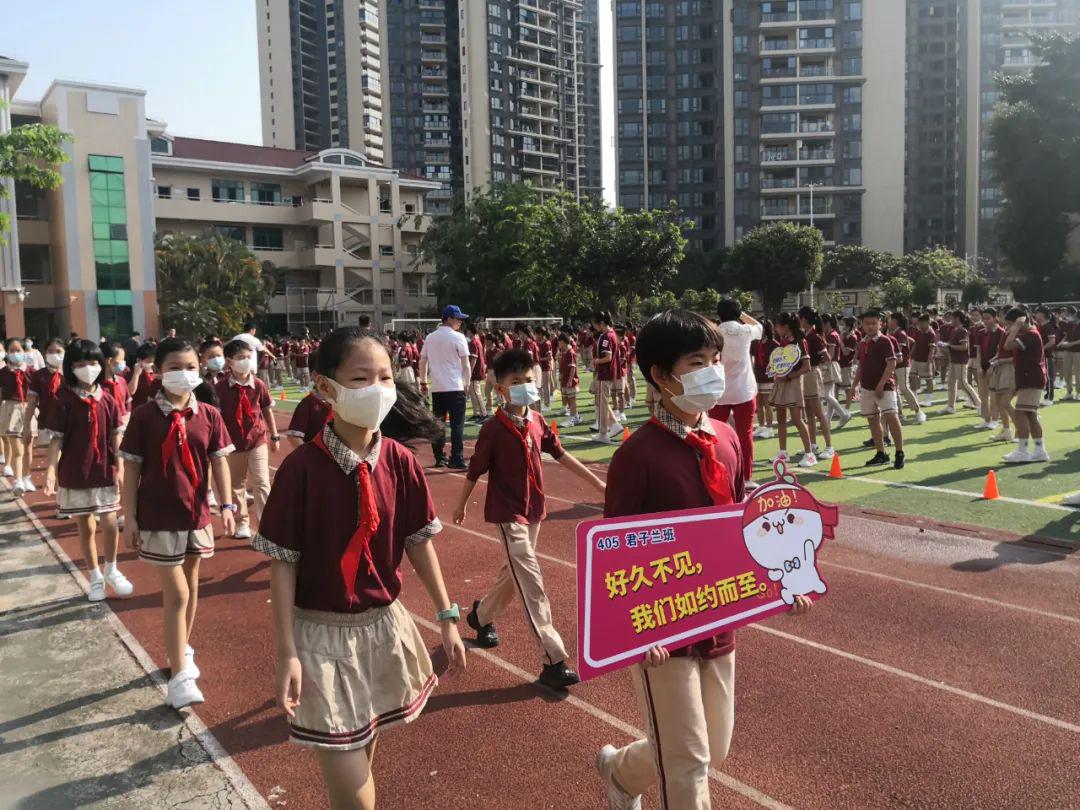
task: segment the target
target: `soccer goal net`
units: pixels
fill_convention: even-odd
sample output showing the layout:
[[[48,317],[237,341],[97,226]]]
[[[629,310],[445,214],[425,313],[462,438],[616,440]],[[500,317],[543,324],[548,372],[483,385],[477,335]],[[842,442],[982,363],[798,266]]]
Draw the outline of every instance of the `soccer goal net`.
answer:
[[[495,318],[488,317],[484,319],[483,326],[489,329],[496,329],[504,331],[512,331],[519,323],[531,328],[539,326],[560,327],[564,323],[564,319],[560,317],[517,317]]]
[[[389,332],[397,333],[404,332],[416,332],[422,335],[428,334],[436,329],[441,324],[441,320],[437,319],[402,319],[392,319],[387,323],[386,327]]]

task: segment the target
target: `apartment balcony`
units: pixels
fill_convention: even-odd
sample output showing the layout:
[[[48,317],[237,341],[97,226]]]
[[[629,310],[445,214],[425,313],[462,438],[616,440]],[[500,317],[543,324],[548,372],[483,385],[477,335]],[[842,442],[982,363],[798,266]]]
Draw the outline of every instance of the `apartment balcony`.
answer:
[[[446,149],[451,147],[451,140],[448,136],[444,138],[428,138],[424,140],[424,149]]]
[[[428,28],[433,28],[444,29],[446,25],[446,20],[445,13],[441,13],[434,11],[429,11],[421,10],[419,17],[419,22],[421,29]]]
[[[812,14],[798,12],[781,12],[763,13],[760,28],[764,30],[784,30],[809,25],[836,25],[836,18],[831,14],[816,16]]]
[[[430,49],[421,49],[421,62],[424,64],[430,64],[447,63],[447,56],[445,51],[434,50]]]
[[[420,40],[422,44],[441,45],[446,47],[447,41],[445,35],[431,34],[422,34]]]
[[[802,199],[799,205],[792,199],[770,199],[763,201],[760,211],[760,216],[763,221],[786,220],[807,221],[811,220],[809,199]],[[835,219],[832,197],[823,199],[815,199],[813,218],[816,221],[820,219]]]
[[[160,220],[182,220],[224,224],[281,225],[297,224],[302,215],[298,213],[304,205],[297,206],[290,200],[277,203],[264,203],[248,200],[190,200],[181,196],[163,197],[155,198],[154,207],[155,217]]]
[[[433,84],[425,82],[422,88],[422,96],[427,97],[449,97],[448,87],[444,84]]]

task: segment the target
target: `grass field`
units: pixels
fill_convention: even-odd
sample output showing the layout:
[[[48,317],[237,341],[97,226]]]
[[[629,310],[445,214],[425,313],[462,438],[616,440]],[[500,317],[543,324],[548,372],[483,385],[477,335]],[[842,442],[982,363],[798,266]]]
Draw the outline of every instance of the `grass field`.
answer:
[[[1016,533],[1058,538],[1080,546],[1080,511],[1059,505],[1062,498],[1080,489],[1080,402],[1062,402],[1039,411],[1046,431],[1046,447],[1053,461],[1045,464],[1005,465],[1000,460],[1014,445],[989,442],[990,432],[973,427],[980,421],[975,411],[963,407],[954,415],[941,414],[945,393],[938,391],[926,425],[904,427],[907,462],[905,470],[863,467],[871,453],[860,446],[869,435],[864,420],[857,416],[833,438],[845,472],[843,479],[828,479],[829,462],[821,462],[814,471],[796,471],[813,492],[824,500],[948,522],[965,523]],[[583,461],[606,463],[618,446],[590,442],[590,426],[595,416],[592,396],[584,392],[579,400],[583,426],[559,429],[568,450]],[[778,450],[777,439],[756,441],[755,449],[761,481],[770,476],[768,461]],[[643,405],[644,382],[638,377],[638,405],[630,410],[628,426],[632,430],[650,417]],[[988,503],[981,498],[988,470],[996,470],[1002,499]],[[286,401],[275,403],[280,411],[291,412],[303,394],[297,386],[286,388]],[[789,429],[789,451],[802,449],[795,433]],[[470,423],[466,429],[466,438],[475,438],[479,427]],[[592,375],[582,373],[581,391],[586,392]],[[547,419],[559,418],[562,406],[559,402]]]

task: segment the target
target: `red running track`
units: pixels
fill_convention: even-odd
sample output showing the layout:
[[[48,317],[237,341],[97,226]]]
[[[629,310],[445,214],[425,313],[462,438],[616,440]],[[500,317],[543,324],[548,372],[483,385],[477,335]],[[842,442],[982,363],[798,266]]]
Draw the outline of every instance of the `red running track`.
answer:
[[[937,533],[847,517],[822,558],[832,593],[806,619],[783,617],[738,632],[736,725],[731,755],[711,781],[715,807],[1075,807],[1080,788],[1080,560],[1058,551]],[[503,643],[498,649],[470,654],[468,673],[442,682],[419,721],[385,733],[374,763],[381,806],[399,808],[597,808],[603,806],[603,792],[592,761],[601,744],[627,742],[642,724],[625,671],[582,685],[566,700],[533,683],[541,659],[520,611],[512,609],[498,624]],[[216,557],[205,562],[195,638],[206,701],[196,712],[273,807],[324,808],[327,802],[310,753],[287,742],[285,721],[272,703],[273,643],[268,603],[268,560],[241,541],[222,539]],[[574,525],[599,510],[581,501],[582,485],[553,462],[546,467],[550,514],[538,546],[556,624],[575,653]],[[482,519],[482,485],[463,528],[448,526],[436,541],[451,597],[464,606],[483,593],[502,563],[500,545]],[[137,596],[109,603],[156,662],[164,664],[155,573],[128,552],[121,556]],[[80,557],[74,523],[53,520],[53,505],[35,493],[27,501],[73,559]],[[429,478],[440,513],[448,521],[462,476],[432,469]],[[403,601],[424,622],[433,613],[424,591],[407,569]],[[446,664],[430,622],[423,628],[439,670]]]

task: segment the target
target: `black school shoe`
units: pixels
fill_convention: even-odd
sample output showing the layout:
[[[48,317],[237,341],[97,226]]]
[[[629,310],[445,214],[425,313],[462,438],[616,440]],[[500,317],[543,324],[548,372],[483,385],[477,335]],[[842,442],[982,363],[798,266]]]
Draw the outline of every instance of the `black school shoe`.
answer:
[[[447,461],[443,458],[436,458],[435,460],[434,467],[439,468],[444,468],[448,466]]]
[[[865,466],[878,466],[888,464],[890,460],[889,454],[879,450],[871,459],[866,462]]]
[[[555,664],[545,664],[539,678],[540,683],[552,689],[560,690],[565,689],[580,682],[580,676],[563,661]]]
[[[499,638],[493,624],[480,625],[477,616],[477,610],[481,600],[475,600],[472,609],[467,616],[467,625],[477,633],[476,643],[481,647],[487,649],[493,648],[499,645]]]
[[[905,465],[905,453],[898,450],[895,454],[894,469],[903,469]]]
[[[866,448],[871,449],[875,447],[875,442],[873,438],[871,438],[866,440],[862,443],[862,447]],[[887,436],[883,439],[886,446],[891,446],[892,444],[891,438]]]
[[[468,465],[462,458],[457,460],[451,460],[448,467],[453,470],[468,470]]]

